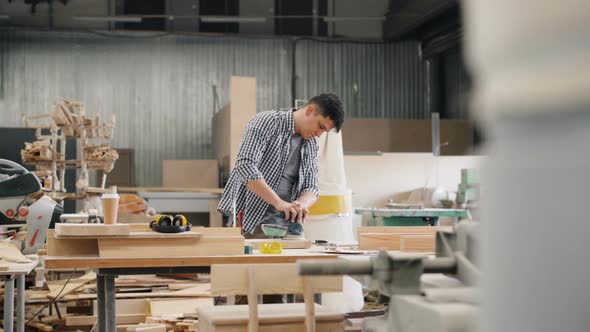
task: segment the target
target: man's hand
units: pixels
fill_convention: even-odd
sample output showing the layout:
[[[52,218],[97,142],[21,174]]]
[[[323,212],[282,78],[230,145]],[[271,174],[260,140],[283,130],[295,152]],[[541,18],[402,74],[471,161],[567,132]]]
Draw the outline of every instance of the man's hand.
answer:
[[[293,204],[285,201],[281,200],[274,206],[277,211],[279,212],[283,212],[285,215],[285,220],[290,220],[291,222],[295,222],[295,218],[297,217],[298,213],[298,211],[295,206],[291,205]]]
[[[284,201],[280,201],[275,208],[276,210],[285,214],[285,220],[292,222],[304,223],[309,212],[308,208],[299,201],[295,201],[290,203]]]

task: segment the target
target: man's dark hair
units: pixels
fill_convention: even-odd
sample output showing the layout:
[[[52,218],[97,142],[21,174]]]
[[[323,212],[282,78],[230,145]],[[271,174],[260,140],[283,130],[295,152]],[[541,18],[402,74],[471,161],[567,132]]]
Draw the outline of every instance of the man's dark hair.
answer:
[[[320,114],[325,117],[327,117],[334,121],[336,132],[339,132],[344,121],[344,112],[342,103],[339,98],[339,97],[334,94],[330,93],[321,94],[310,99],[308,104],[316,104],[319,108]]]

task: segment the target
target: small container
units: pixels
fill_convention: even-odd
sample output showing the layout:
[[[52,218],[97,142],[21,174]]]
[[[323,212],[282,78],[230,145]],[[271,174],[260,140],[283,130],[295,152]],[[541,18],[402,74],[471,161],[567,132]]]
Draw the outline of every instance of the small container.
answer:
[[[261,243],[260,248],[260,253],[265,254],[281,254],[283,250],[283,248],[281,244],[275,241],[271,241],[273,242],[265,242]]]
[[[244,250],[244,254],[252,254],[253,252],[253,246],[249,245],[245,245]]]

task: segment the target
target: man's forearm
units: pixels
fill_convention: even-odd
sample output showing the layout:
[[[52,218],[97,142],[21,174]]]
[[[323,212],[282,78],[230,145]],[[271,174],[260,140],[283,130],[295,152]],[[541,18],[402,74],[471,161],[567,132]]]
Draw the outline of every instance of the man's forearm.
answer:
[[[259,179],[255,180],[247,182],[247,188],[272,206],[276,207],[278,203],[282,200],[266,182],[264,179]]]
[[[316,201],[317,199],[314,193],[309,191],[303,191],[297,199],[304,207],[308,208],[312,206]]]

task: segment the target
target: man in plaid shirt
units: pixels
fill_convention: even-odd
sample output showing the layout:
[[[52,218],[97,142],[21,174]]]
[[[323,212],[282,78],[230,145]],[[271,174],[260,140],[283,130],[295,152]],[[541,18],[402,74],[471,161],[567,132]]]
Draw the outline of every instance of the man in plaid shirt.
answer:
[[[217,210],[228,216],[235,212],[241,214],[244,235],[248,237],[265,237],[259,225],[269,223],[288,226],[288,235],[292,237],[303,237],[303,224],[307,216],[309,207],[314,204],[318,196],[318,146],[316,138],[333,129],[339,131],[344,120],[343,104],[335,94],[322,94],[312,98],[303,108],[280,112],[272,111],[259,113],[247,124],[235,164]]]

